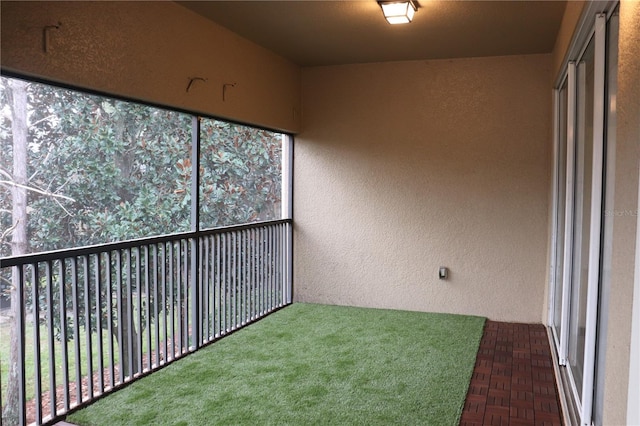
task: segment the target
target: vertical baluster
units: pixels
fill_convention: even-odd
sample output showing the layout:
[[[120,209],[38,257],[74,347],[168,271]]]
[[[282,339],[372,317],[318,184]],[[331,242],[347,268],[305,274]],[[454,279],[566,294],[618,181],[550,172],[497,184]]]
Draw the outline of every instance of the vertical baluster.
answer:
[[[268,250],[268,264],[269,272],[268,270],[269,280],[269,311],[272,311],[274,306],[274,284],[273,279],[274,275],[273,264],[273,255],[274,243],[273,229],[271,226],[267,226],[268,240],[267,240],[269,245]]]
[[[224,234],[218,234],[218,245],[217,249],[218,257],[218,271],[217,275],[218,281],[218,314],[219,322],[218,320],[220,336],[224,335],[225,331],[225,317],[226,313],[225,306],[225,268],[226,264],[225,251],[225,238]]]
[[[211,296],[212,310],[211,314],[212,328],[212,333],[211,337],[213,341],[218,335],[217,320],[218,305],[217,307],[217,294],[218,296],[217,287],[217,261],[218,259],[216,254],[217,246],[216,240],[217,236],[215,234],[211,236],[211,260],[210,258],[211,266]]]
[[[84,288],[85,322],[85,327],[86,349],[88,385],[87,386],[88,398],[89,400],[93,399],[93,359],[92,355],[93,351],[92,344],[92,331],[91,310],[90,287],[90,273],[87,254],[81,257],[84,277]]]
[[[193,236],[190,241],[191,249],[191,279],[190,283],[191,295],[191,311],[190,320],[191,318],[192,341],[189,348],[196,351],[202,344],[201,337],[203,333],[202,310],[202,274],[200,271],[202,267],[201,238]]]
[[[247,322],[252,322],[252,298],[253,294],[252,287],[252,281],[251,260],[252,256],[251,252],[252,248],[252,229],[247,229],[246,234],[245,263],[245,267],[246,273],[245,277],[247,292],[246,308],[247,314],[246,313]]]
[[[269,310],[269,299],[270,295],[269,288],[269,270],[268,266],[269,242],[269,236],[268,229],[266,226],[262,228],[263,237],[262,240],[263,248],[262,259],[263,279],[264,301],[262,313],[264,316]]]
[[[133,372],[134,367],[133,350],[134,341],[133,336],[134,325],[133,324],[133,304],[132,277],[133,267],[132,262],[133,262],[131,249],[126,249],[126,259],[127,263],[126,270],[127,275],[125,296],[126,306],[124,307],[127,313],[127,333],[126,337],[128,342],[126,355],[128,360],[128,370],[124,373],[128,376],[128,381],[132,380],[134,375]]]
[[[169,295],[170,303],[170,328],[171,332],[170,351],[171,357],[167,356],[167,361],[175,358],[175,341],[176,337],[175,322],[175,310],[176,300],[174,289],[176,282],[174,274],[174,243],[170,241],[169,246],[169,279],[170,277],[169,289],[170,297]]]
[[[103,329],[102,306],[103,302],[102,293],[102,276],[101,271],[102,267],[100,254],[94,254],[94,266],[96,302],[95,311],[97,337],[96,335],[97,343],[96,341],[97,346],[96,350],[97,354],[97,369],[98,375],[97,375],[99,394],[104,393],[104,358],[103,353],[104,349],[103,342]]]
[[[262,316],[268,312],[269,302],[269,287],[268,264],[268,229],[264,226],[261,230],[262,236],[261,241],[262,247],[261,260],[262,277],[263,303],[261,311]]]
[[[229,244],[227,253],[229,257],[228,266],[229,304],[228,302],[229,312],[229,325],[231,331],[235,328],[235,305],[235,277],[234,268],[235,264],[234,260],[235,242],[235,236],[233,232],[229,232]]]
[[[147,359],[147,369],[151,371],[153,361],[152,353],[153,349],[151,335],[152,337],[151,321],[152,317],[151,312],[150,281],[151,274],[149,250],[149,245],[143,245],[144,259],[144,280],[145,302],[145,335],[147,339],[146,343],[147,343],[145,352]]]
[[[154,244],[152,247],[152,274],[153,292],[154,308],[153,312],[154,314],[153,318],[155,338],[155,364],[156,368],[160,366],[160,332],[159,309],[161,300],[159,300],[158,283],[158,245]],[[163,297],[161,301],[165,301]]]
[[[191,342],[189,346],[189,350],[195,350],[201,346],[200,336],[202,335],[201,306],[200,306],[202,290],[201,292],[202,285],[201,280],[202,274],[198,273],[201,266],[201,261],[200,238],[196,237],[192,237],[188,243],[191,247],[190,254],[190,270],[191,278],[189,282],[190,300],[191,312],[189,316],[191,324]]]
[[[133,328],[131,331],[136,338],[135,347],[136,345],[137,362],[137,366],[136,370],[138,374],[141,374],[143,370],[142,360],[143,356],[143,335],[144,331],[143,327],[142,310],[142,292],[143,288],[142,263],[142,253],[140,247],[136,247],[134,253],[132,253],[132,260],[135,253],[135,286],[136,302],[135,307],[137,314],[133,322]],[[131,295],[131,302],[133,302],[133,292]]]
[[[118,383],[123,383],[125,371],[124,365],[127,354],[124,353],[124,342],[126,337],[124,334],[124,314],[125,310],[123,308],[123,277],[124,266],[122,263],[122,250],[116,250],[116,288],[117,316],[116,321],[118,325],[117,328],[117,336],[119,360],[118,365],[119,379]]]
[[[211,293],[211,340],[215,339],[217,335],[216,320],[217,308],[216,301],[217,293],[216,288],[217,284],[216,279],[216,269],[217,271],[216,263],[217,259],[216,254],[216,235],[212,235],[210,243],[210,253],[211,275],[210,279]]]
[[[247,324],[250,320],[249,301],[250,292],[249,294],[249,275],[248,262],[249,258],[248,251],[248,242],[249,230],[243,230],[243,239],[242,260],[241,264],[243,269],[243,289],[244,293],[243,302],[243,312],[244,318],[243,323]]]
[[[25,385],[26,381],[26,332],[25,285],[25,271],[27,266],[22,265],[12,267],[11,272],[11,281],[17,284],[16,293],[18,305],[14,326],[17,327],[17,336],[18,342],[17,353],[18,363],[17,367],[18,385],[18,395],[19,413],[18,422],[22,425],[26,425],[26,389]],[[39,403],[40,397],[35,400]],[[0,391],[0,400],[1,398],[1,389]],[[1,412],[0,414],[0,422],[1,420]]]
[[[252,303],[253,292],[252,281],[252,272],[251,268],[252,256],[252,248],[253,242],[252,233],[252,229],[248,229],[246,235],[246,256],[245,260],[246,266],[246,275],[247,297],[247,321],[251,322],[253,318]]]
[[[250,254],[249,258],[250,278],[250,290],[251,294],[250,303],[250,316],[251,320],[256,320],[256,289],[255,272],[256,240],[256,233],[255,229],[250,229]]]
[[[215,236],[211,234],[208,238],[209,249],[208,252],[207,264],[209,268],[208,285],[207,284],[208,292],[208,314],[207,318],[209,330],[208,337],[208,341],[212,341],[215,337],[215,264]]]
[[[40,296],[39,291],[40,283],[39,264],[32,264],[32,290],[34,334],[33,333],[34,353],[34,376],[35,398],[37,402],[35,405],[35,419],[37,424],[42,424],[42,377],[41,354],[40,323]]]
[[[261,247],[259,260],[260,264],[260,271],[261,279],[260,277],[261,295],[261,316],[266,314],[268,306],[268,282],[267,255],[268,249],[267,236],[267,228],[265,227],[260,228],[261,237],[260,241]]]
[[[260,299],[260,292],[259,269],[259,246],[260,232],[259,228],[255,228],[253,231],[254,244],[252,256],[253,260],[252,268],[253,276],[254,294],[253,311],[254,319],[259,319]]]
[[[259,254],[257,259],[258,263],[258,275],[259,297],[259,301],[258,316],[262,316],[264,310],[265,294],[265,288],[264,265],[264,228],[260,227],[258,230],[259,239],[258,240],[258,252]]]
[[[273,310],[273,296],[274,298],[273,289],[273,230],[268,224],[266,228],[267,236],[268,249],[267,258],[268,278],[269,294],[268,304],[269,312]]]
[[[233,241],[232,254],[233,258],[232,262],[233,286],[233,320],[232,324],[234,329],[238,328],[238,300],[239,288],[238,257],[238,248],[239,244],[238,237],[239,236],[237,231],[232,232]]]
[[[273,275],[272,279],[273,283],[273,303],[272,308],[276,309],[275,308],[279,306],[279,280],[278,282],[279,272],[278,262],[279,256],[278,257],[279,249],[279,242],[278,225],[271,225],[273,245],[272,262]]]
[[[178,353],[181,354],[182,352],[182,309],[182,299],[181,295],[182,281],[182,256],[181,243],[179,240],[176,245],[177,252],[176,255],[176,279],[177,279],[175,295],[176,295],[176,308],[178,311],[177,317],[178,325],[177,329],[178,335],[178,346],[179,344]]]
[[[286,293],[287,271],[287,240],[286,236],[287,228],[287,224],[285,223],[281,225],[281,231],[280,229],[281,237],[280,268],[281,268],[281,303],[283,306],[287,304],[286,299]]]
[[[226,275],[225,286],[225,298],[226,296],[225,307],[227,313],[226,317],[227,331],[231,331],[233,328],[232,318],[233,318],[233,268],[232,262],[233,238],[232,233],[225,234],[225,254],[227,261],[225,271]]]
[[[241,231],[237,231],[237,238],[238,238],[236,250],[237,276],[237,323],[240,328],[243,323],[243,300],[244,296],[242,267],[243,269],[242,255],[243,235],[243,231],[239,230]]]
[[[77,320],[80,318],[80,303],[78,291],[78,259],[72,256],[69,260],[71,268],[71,293],[73,313],[73,350],[76,363],[75,367],[76,379],[76,403],[79,404],[82,402],[82,357],[80,349],[80,321]]]
[[[226,298],[225,307],[227,310],[227,331],[231,331],[233,328],[233,275],[233,258],[232,254],[233,248],[233,236],[231,232],[225,235],[226,240],[225,255],[227,257],[226,274]]]
[[[105,285],[106,289],[107,317],[108,348],[109,364],[109,385],[112,390],[115,385],[115,357],[113,335],[114,335],[113,324],[113,301],[112,274],[114,273],[112,269],[112,261],[111,252],[104,253],[105,259],[105,275],[106,281]]]
[[[269,248],[268,251],[269,284],[269,311],[271,312],[275,306],[274,275],[275,270],[274,265],[274,259],[275,241],[274,230],[271,225],[267,225],[268,239]]]
[[[281,253],[282,261],[282,301],[283,305],[287,305],[288,303],[288,264],[288,224],[284,223],[282,227],[282,255]]]
[[[273,245],[272,265],[273,271],[273,291],[274,297],[273,308],[279,307],[279,285],[278,278],[279,274],[278,270],[278,258],[279,260],[278,251],[279,239],[278,230],[277,226],[272,225]]]
[[[256,320],[260,315],[261,300],[260,302],[261,292],[260,269],[261,260],[260,249],[260,228],[254,229],[255,237],[254,260],[255,290],[256,294],[255,301],[255,305],[254,307]]]
[[[274,308],[279,307],[279,289],[280,287],[278,279],[279,277],[279,263],[278,265],[279,257],[279,240],[278,225],[272,226],[274,252],[272,257],[273,261],[273,265],[274,275],[273,279],[274,285]]]
[[[241,314],[241,324],[246,324],[247,320],[247,271],[246,262],[247,258],[246,253],[246,237],[247,231],[242,229],[241,234],[241,240],[242,244],[241,251],[241,258],[240,262],[241,268],[241,278],[242,296],[241,307],[242,305]]]
[[[255,294],[256,292],[255,301],[255,315],[256,319],[260,317],[261,301],[261,292],[260,269],[261,258],[260,249],[260,228],[256,228],[254,231],[256,240],[255,241],[254,257],[255,261],[254,269],[255,279]]]
[[[215,296],[214,279],[215,275],[214,260],[214,236],[210,234],[207,238],[207,252],[205,261],[207,266],[206,283],[207,300],[206,304],[207,308],[207,313],[206,317],[207,323],[207,343],[213,340],[215,335],[214,320],[214,312],[215,314],[214,305]]]
[[[208,312],[207,303],[209,291],[208,290],[207,282],[209,275],[209,269],[207,260],[208,258],[208,237],[203,236],[198,238],[199,242],[199,256],[198,269],[200,270],[199,277],[199,283],[200,295],[199,299],[200,313],[200,322],[199,327],[201,331],[201,338],[200,345],[208,341],[209,332],[208,321]]]
[[[287,238],[286,236],[287,244],[287,253],[286,257],[287,267],[287,280],[286,284],[287,292],[287,303],[291,303],[293,296],[293,287],[292,289],[293,281],[293,257],[292,227],[291,223],[287,223],[286,228]]]
[[[234,260],[235,242],[235,234],[231,231],[228,235],[229,240],[228,253],[229,260],[228,261],[228,282],[229,290],[228,288],[229,301],[228,305],[229,311],[229,327],[232,331],[235,327],[234,315],[235,313],[234,305],[235,301],[235,277],[234,268],[235,264]]]
[[[216,274],[215,287],[214,287],[216,294],[215,319],[216,337],[220,337],[222,334],[222,328],[221,324],[222,320],[221,311],[222,304],[221,299],[222,288],[221,281],[221,265],[222,261],[221,254],[221,238],[220,234],[216,234],[215,237],[216,250],[215,251],[216,255],[216,259],[215,263],[216,267]]]
[[[14,327],[18,327],[16,331],[18,340],[17,355],[18,363],[17,367],[18,387],[18,402],[19,406],[18,421],[20,425],[26,425],[26,389],[25,385],[26,381],[26,339],[27,341],[26,330],[25,287],[25,277],[26,265],[22,265],[12,267],[11,272],[11,282],[18,284],[16,290],[17,302],[17,317],[15,318]],[[35,400],[39,403],[40,399],[38,396]],[[0,400],[2,394],[0,389]],[[0,423],[1,421],[1,412],[0,414]]]
[[[202,342],[209,342],[210,330],[209,326],[210,322],[209,299],[209,273],[210,269],[209,258],[209,236],[200,238],[201,249],[200,252],[200,262],[199,262],[201,271],[200,278],[200,282],[201,296],[200,300],[201,310],[200,308],[201,316]]]
[[[56,377],[55,349],[54,328],[53,286],[52,273],[52,261],[45,261],[45,268],[46,292],[47,314],[48,338],[49,364],[49,376],[50,406],[50,411],[51,415],[55,415],[57,402],[56,387],[57,382]]]
[[[188,240],[182,240],[181,242],[183,251],[183,255],[182,259],[183,263],[183,277],[181,281],[183,294],[183,303],[181,308],[182,330],[181,355],[188,351],[189,346],[188,342],[189,338],[189,326],[188,328],[189,314],[188,310],[189,306],[189,299],[188,295],[189,287],[189,244]]]
[[[169,338],[167,318],[169,313],[167,311],[168,307],[167,300],[167,256],[166,249],[167,243],[162,243],[161,247],[161,274],[162,300],[162,312],[164,332],[164,341],[163,345],[164,353],[164,362],[168,361],[168,336]],[[171,282],[171,279],[168,280]]]
[[[277,258],[276,268],[277,266],[277,278],[278,300],[278,306],[283,306],[283,273],[282,256],[283,250],[282,246],[284,241],[282,236],[283,228],[283,224],[276,225],[278,241]]]
[[[279,242],[278,225],[272,225],[270,226],[272,233],[273,248],[272,259],[272,265],[273,275],[272,279],[273,283],[273,303],[272,308],[276,309],[275,308],[279,306],[279,283],[278,279],[279,275],[279,267],[278,263],[279,257]]]
[[[61,336],[61,343],[62,349],[61,354],[62,370],[62,383],[64,388],[63,399],[64,412],[69,411],[70,407],[69,388],[69,374],[68,351],[67,323],[66,298],[66,270],[65,259],[58,261],[59,302],[59,309]]]
[[[221,283],[220,287],[221,291],[221,335],[227,333],[227,323],[226,319],[227,315],[227,275],[226,271],[227,267],[227,235],[222,233],[221,238],[221,254],[222,260],[221,279]]]

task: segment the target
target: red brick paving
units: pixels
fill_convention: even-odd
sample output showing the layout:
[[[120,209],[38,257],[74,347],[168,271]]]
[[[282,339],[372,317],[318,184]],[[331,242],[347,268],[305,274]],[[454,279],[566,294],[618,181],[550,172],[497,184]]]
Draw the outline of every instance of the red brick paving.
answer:
[[[478,352],[474,370],[461,417],[460,426],[502,425],[507,426],[562,426],[560,407],[553,369],[549,343],[545,327],[540,324],[521,324],[487,321]]]

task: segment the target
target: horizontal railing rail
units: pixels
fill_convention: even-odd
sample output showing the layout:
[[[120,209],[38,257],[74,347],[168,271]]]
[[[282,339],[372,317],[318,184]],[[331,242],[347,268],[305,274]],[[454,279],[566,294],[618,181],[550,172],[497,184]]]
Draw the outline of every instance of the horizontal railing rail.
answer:
[[[145,244],[151,244],[165,242],[178,239],[191,238],[212,234],[218,234],[228,232],[259,228],[268,225],[287,224],[291,223],[290,218],[270,221],[261,221],[244,224],[219,227],[197,231],[191,231],[143,238],[95,245],[35,253],[17,256],[9,256],[0,258],[0,268],[8,267],[49,260],[54,260],[63,257],[68,257],[99,253],[112,250],[131,248]]]
[[[19,338],[18,374],[19,378],[19,424],[48,424],[58,420],[71,410],[165,365],[291,302],[291,220],[278,220],[56,251],[0,259],[0,271],[18,290],[18,314],[14,319]]]

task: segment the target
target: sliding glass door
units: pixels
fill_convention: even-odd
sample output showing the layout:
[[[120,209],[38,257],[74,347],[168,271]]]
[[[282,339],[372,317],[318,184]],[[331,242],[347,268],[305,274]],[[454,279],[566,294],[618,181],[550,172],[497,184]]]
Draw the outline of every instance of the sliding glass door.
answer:
[[[574,185],[573,189],[575,199],[570,231],[573,236],[571,266],[572,274],[570,291],[569,310],[567,363],[571,371],[570,377],[574,380],[574,385],[578,394],[582,393],[582,384],[584,369],[588,279],[592,194],[593,179],[593,157],[594,153],[593,130],[594,70],[594,40],[592,39],[584,53],[576,65],[576,109],[574,162],[575,166]]]
[[[556,147],[556,174],[555,189],[556,193],[555,214],[554,218],[556,233],[554,245],[554,268],[552,272],[552,278],[555,283],[555,287],[552,296],[552,315],[551,322],[555,344],[559,348],[562,329],[563,295],[563,282],[565,247],[565,217],[567,209],[566,197],[567,173],[567,139],[568,85],[568,78],[565,78],[561,87],[557,92],[556,100],[557,114],[557,133],[558,143]]]
[[[591,425],[599,410],[593,400],[599,401],[601,381],[595,376],[599,369],[597,353],[605,338],[600,322],[607,312],[603,301],[602,272],[604,248],[603,238],[604,232],[603,214],[605,207],[606,143],[615,119],[607,109],[615,99],[615,85],[610,84],[612,75],[616,72],[617,62],[610,57],[616,51],[610,47],[617,42],[616,31],[611,31],[610,26],[617,26],[617,19],[609,19],[616,14],[614,10],[608,15],[599,12],[595,17],[592,31],[584,36],[580,49],[574,49],[573,60],[569,61],[555,93],[556,135],[554,190],[554,227],[549,320],[560,363],[581,425]]]

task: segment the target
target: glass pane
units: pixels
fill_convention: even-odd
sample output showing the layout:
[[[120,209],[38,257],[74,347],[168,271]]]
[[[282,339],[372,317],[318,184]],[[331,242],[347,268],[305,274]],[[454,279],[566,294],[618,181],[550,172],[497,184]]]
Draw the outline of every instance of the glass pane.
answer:
[[[0,229],[9,229],[17,224],[15,238],[21,223],[27,223],[27,251],[32,252],[68,248],[190,230],[191,120],[189,115],[148,106],[74,91],[43,84],[2,77],[0,81],[1,104],[0,129],[0,168],[11,174],[10,179],[23,185],[19,191],[13,186],[0,186]],[[13,211],[14,199],[18,200],[20,190],[28,198],[24,212]],[[7,245],[2,245],[0,256],[10,255]],[[17,106],[21,101],[25,108]]]
[[[556,329],[556,336],[559,338],[561,331],[562,304],[564,259],[565,231],[566,189],[567,147],[567,120],[568,98],[567,82],[566,80],[559,93],[560,101],[558,114],[559,126],[559,139],[557,172],[558,176],[557,199],[557,231],[556,250],[554,288],[554,311],[553,324]]]
[[[596,376],[594,412],[595,425],[604,424],[603,417],[605,378],[605,360],[607,345],[607,336],[609,305],[609,290],[611,283],[612,245],[605,243],[613,240],[613,216],[605,214],[603,220],[603,236],[602,263],[603,267],[601,280],[598,322],[596,334],[597,334]],[[606,99],[607,110],[605,151],[611,154],[604,157],[611,160],[615,157],[616,135],[616,110],[618,50],[619,8],[618,4],[607,25],[606,69],[607,83],[607,93]],[[608,191],[614,185],[606,183],[615,181],[615,168],[607,168],[605,163],[606,172],[605,177],[605,197],[604,208],[605,212],[610,211],[614,206],[614,191]]]
[[[202,119],[201,124],[201,165],[199,186],[200,190],[200,228],[202,229],[267,220],[281,219],[282,145],[282,134],[211,119]]]
[[[582,382],[584,366],[584,355],[588,272],[589,260],[589,244],[592,176],[593,146],[593,105],[594,83],[594,42],[592,39],[577,66],[576,78],[577,82],[576,140],[575,203],[573,238],[574,251],[573,255],[572,274],[571,303],[569,323],[569,336],[568,359],[574,381],[579,395],[582,390]]]

